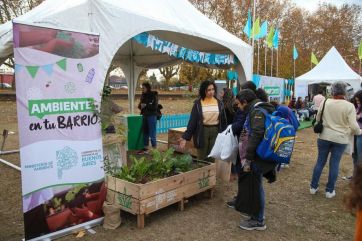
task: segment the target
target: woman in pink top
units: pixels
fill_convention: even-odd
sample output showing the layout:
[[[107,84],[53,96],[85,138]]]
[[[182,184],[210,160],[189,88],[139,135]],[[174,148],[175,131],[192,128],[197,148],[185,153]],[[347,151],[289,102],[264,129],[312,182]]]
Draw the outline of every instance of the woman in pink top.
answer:
[[[318,110],[320,105],[325,99],[325,97],[323,95],[323,90],[320,89],[318,92],[318,93],[315,97],[314,95],[313,101],[314,105],[313,109],[317,111]]]

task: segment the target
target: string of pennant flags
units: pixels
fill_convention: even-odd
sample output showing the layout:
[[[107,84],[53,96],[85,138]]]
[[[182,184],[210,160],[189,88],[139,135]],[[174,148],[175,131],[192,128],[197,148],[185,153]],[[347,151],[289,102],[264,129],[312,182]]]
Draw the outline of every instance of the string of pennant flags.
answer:
[[[55,65],[57,66],[64,71],[66,71],[67,67],[67,60],[68,59],[64,58],[52,64],[40,65],[25,65],[15,64],[15,73],[17,73],[21,71],[21,70],[25,68],[33,79],[35,78],[37,74],[39,69],[41,69],[50,76],[53,74],[53,66]]]
[[[133,37],[136,42],[146,47],[150,47],[153,50],[168,54],[170,56],[190,62],[195,63],[199,63],[215,65],[232,65],[238,63],[237,57],[232,54],[222,54],[208,53],[186,48],[165,40],[163,40],[153,35],[144,32]]]

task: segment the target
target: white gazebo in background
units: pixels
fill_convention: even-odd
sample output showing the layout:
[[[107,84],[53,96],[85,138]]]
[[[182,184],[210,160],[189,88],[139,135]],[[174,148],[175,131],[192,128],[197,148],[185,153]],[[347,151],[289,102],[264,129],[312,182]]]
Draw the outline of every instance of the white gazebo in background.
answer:
[[[361,89],[361,83],[362,79],[361,76],[351,69],[340,54],[335,47],[332,47],[318,64],[313,69],[306,73],[300,76],[295,79],[295,97],[304,97],[308,95],[308,86],[314,84],[331,84],[337,81],[344,81],[352,87],[354,92]]]
[[[140,71],[144,68],[154,68],[176,64],[181,60],[148,48],[136,43],[133,37],[144,32],[186,48],[209,53],[233,54],[238,58],[239,62],[232,66],[219,66],[203,64],[203,66],[226,69],[232,67],[238,72],[240,82],[252,79],[252,47],[240,39],[223,29],[196,9],[193,5],[186,0],[74,0],[46,0],[37,7],[14,20],[20,22],[54,28],[61,28],[83,32],[94,32],[100,34],[100,81],[104,81],[112,60],[120,65],[127,78],[130,109],[133,113],[135,89]],[[8,22],[0,26],[0,61],[12,55],[13,47],[12,23]]]

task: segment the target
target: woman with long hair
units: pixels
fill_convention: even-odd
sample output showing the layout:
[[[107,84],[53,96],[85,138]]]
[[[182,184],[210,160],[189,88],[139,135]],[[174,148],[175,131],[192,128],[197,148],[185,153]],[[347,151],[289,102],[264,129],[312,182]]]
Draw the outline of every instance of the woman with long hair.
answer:
[[[186,130],[179,140],[179,145],[181,150],[185,149],[186,142],[193,138],[194,146],[197,150],[197,155],[199,160],[203,160],[214,161],[210,158],[206,159],[214,144],[218,133],[222,132],[227,127],[225,109],[223,103],[215,97],[215,94],[217,89],[216,85],[213,81],[207,80],[201,83],[199,90],[199,98],[194,103]]]
[[[144,146],[143,150],[142,150],[137,153],[142,154],[147,153],[148,149],[149,141],[151,141],[152,148],[157,148],[156,135],[157,116],[158,96],[158,91],[151,91],[151,85],[147,82],[142,83],[142,93],[139,105],[138,106],[143,116],[143,128]]]
[[[228,125],[232,124],[235,114],[236,110],[235,112],[234,104],[235,100],[234,95],[231,89],[227,88],[223,88],[221,99],[224,105],[227,121],[227,125]]]

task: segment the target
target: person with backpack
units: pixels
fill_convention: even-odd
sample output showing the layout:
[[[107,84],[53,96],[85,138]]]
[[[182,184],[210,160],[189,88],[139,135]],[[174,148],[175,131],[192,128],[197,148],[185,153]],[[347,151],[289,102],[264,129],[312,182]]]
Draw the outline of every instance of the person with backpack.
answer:
[[[265,125],[266,117],[263,111],[265,111],[270,114],[274,112],[275,108],[269,103],[260,101],[252,90],[248,89],[245,89],[240,91],[236,98],[236,103],[239,109],[248,113],[245,125],[249,135],[246,148],[245,159],[241,160],[242,170],[239,176],[238,187],[238,194],[235,203],[235,209],[245,214],[250,215],[249,219],[241,221],[239,227],[245,230],[265,230],[266,228],[264,217],[265,201],[265,196],[262,181],[263,176],[267,176],[271,182],[275,180],[275,169],[277,163],[261,159],[257,154],[257,148],[262,141],[265,133]]]
[[[212,162],[215,160],[207,157],[212,149],[214,145],[217,135],[226,129],[227,123],[224,105],[220,100],[215,97],[215,95],[217,88],[215,82],[208,80],[206,80],[201,83],[199,90],[199,98],[194,103],[186,130],[178,141],[180,149],[182,150],[186,147],[186,142],[193,138],[194,146],[197,150],[197,156],[199,160],[204,160]]]
[[[141,111],[141,115],[143,116],[143,130],[144,144],[144,148],[137,154],[143,154],[147,153],[148,149],[149,141],[151,141],[152,148],[157,148],[156,135],[156,130],[158,105],[158,91],[151,91],[151,85],[147,82],[142,83],[142,93],[140,101],[138,107]]]
[[[318,151],[318,155],[315,166],[314,168],[310,185],[310,194],[314,195],[317,193],[319,185],[319,180],[328,157],[330,155],[329,164],[329,169],[328,182],[325,191],[326,198],[332,198],[336,196],[335,185],[338,176],[339,168],[339,164],[343,153],[349,141],[349,135],[361,135],[361,131],[356,119],[356,111],[354,105],[346,100],[345,97],[347,93],[346,90],[347,84],[341,81],[339,81],[332,84],[331,89],[333,99],[327,99],[321,104],[317,114],[316,120],[322,123],[322,129],[317,141]]]
[[[238,108],[238,109],[235,115],[232,125],[232,130],[234,134],[238,138],[239,142],[240,143],[241,143],[243,139],[245,141],[246,136],[241,136],[241,134],[244,128],[244,123],[245,123],[248,112],[247,110],[242,110]],[[263,101],[264,102],[268,102],[268,96],[266,92],[262,89],[257,87],[252,81],[246,81],[241,84],[240,88],[243,90],[247,89],[252,90],[259,100]],[[239,176],[240,172],[240,163],[241,161],[240,156],[240,152],[237,156],[236,165],[232,165],[232,174],[237,173]],[[236,196],[234,196],[234,198],[226,203],[227,206],[231,208],[235,208]],[[242,144],[238,144],[241,146]]]

